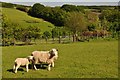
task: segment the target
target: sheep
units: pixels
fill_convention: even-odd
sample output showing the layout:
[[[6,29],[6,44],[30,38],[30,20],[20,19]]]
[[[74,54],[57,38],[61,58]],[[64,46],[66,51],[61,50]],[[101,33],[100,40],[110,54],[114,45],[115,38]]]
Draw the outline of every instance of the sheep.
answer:
[[[52,70],[51,69],[50,66],[52,65],[53,68],[54,66],[54,61],[56,58],[54,55],[53,57],[47,60],[46,63],[48,63],[48,71]]]
[[[51,70],[50,66],[52,65],[53,68],[54,66],[54,61],[57,60],[58,56],[58,50],[56,49],[52,49],[49,51],[33,51],[31,55],[32,57],[33,55],[33,65],[35,70],[40,70],[36,68],[35,64],[40,63],[44,63],[42,62],[47,63],[48,63],[48,70],[50,71]]]
[[[13,70],[13,72],[17,73],[17,69],[21,66],[26,66],[26,69],[28,73],[28,68],[29,62],[33,60],[33,56],[29,56],[25,58],[17,58],[14,63]]]

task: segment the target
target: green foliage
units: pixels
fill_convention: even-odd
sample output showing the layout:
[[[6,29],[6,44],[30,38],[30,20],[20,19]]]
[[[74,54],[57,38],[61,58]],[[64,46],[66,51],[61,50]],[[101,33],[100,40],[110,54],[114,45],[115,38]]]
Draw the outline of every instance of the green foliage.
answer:
[[[42,18],[48,21],[49,21],[57,26],[63,26],[64,24],[64,19],[66,15],[66,12],[60,9],[61,8],[56,8],[44,7],[39,4],[35,3],[37,4],[34,4],[32,8],[29,10],[28,14],[32,15],[33,16]]]
[[[44,8],[44,5],[43,5],[39,3],[35,3],[31,9],[29,10],[28,14],[33,16],[36,17],[40,17],[40,14]]]
[[[91,24],[92,25],[88,25],[88,30],[90,31],[94,31],[95,29],[95,25]]]
[[[78,12],[73,12],[69,13],[67,18],[66,19],[65,26],[72,32],[73,38],[73,42],[80,40],[78,39],[78,35],[77,34],[82,31],[86,29],[87,25],[86,27],[86,19],[82,13]]]
[[[14,8],[15,5],[11,3],[6,3],[5,2],[1,3],[2,5],[2,7],[9,8]]]
[[[12,26],[9,22],[8,17],[7,19],[6,15],[3,14],[2,17],[3,21],[2,22],[2,40],[3,38],[2,43],[5,47],[5,45],[10,45],[10,39],[13,35],[12,32],[13,34],[13,29],[11,28]]]
[[[115,10],[111,10],[107,9],[108,10],[104,10],[101,12],[100,19],[104,19],[104,16],[109,22],[113,22],[116,21],[114,22],[118,21],[118,17],[120,16],[120,12],[116,9]]]
[[[111,22],[116,22],[118,21],[119,11],[118,13],[117,8],[108,6],[104,6],[100,8],[99,6],[96,6],[96,9],[95,6],[91,6],[87,7],[83,6],[78,6],[74,5],[64,4],[63,6],[59,7],[45,7],[41,9],[37,8],[39,7],[33,8],[35,7],[34,5],[32,9],[29,10],[30,14],[35,12],[36,15],[38,12],[38,17],[42,18],[52,23],[57,26],[64,26],[62,25],[66,24],[67,19],[66,19],[68,15],[72,12],[77,14],[79,12],[85,13],[84,16],[86,16],[87,20],[85,20],[89,23],[86,23],[86,24],[90,30],[90,27],[93,28],[92,24],[93,26],[94,24],[94,31],[95,29],[97,30],[104,29],[108,30],[109,28],[110,21]],[[73,31],[74,29],[74,33],[76,30],[80,30],[75,27],[71,28],[73,29],[70,28],[69,29]],[[78,22],[82,25],[81,23],[85,22],[84,21],[80,23],[81,22]],[[75,24],[76,21],[74,21],[75,26],[76,25],[78,24]],[[69,21],[67,24],[71,24]],[[35,5],[38,3],[34,4]],[[88,12],[87,10],[88,8]],[[83,15],[82,13],[81,15]],[[99,16],[100,14],[100,18]],[[71,26],[73,26],[72,24]],[[72,18],[71,19],[72,21]]]
[[[3,19],[2,30],[3,44],[8,45],[9,45],[14,42],[15,43],[17,39],[17,41],[21,41],[25,42],[27,41],[31,42],[31,39],[35,39],[40,38],[41,34],[45,31],[49,31],[55,26],[51,24],[40,19],[35,18],[31,17],[20,11],[13,9],[11,9],[3,8]],[[11,14],[12,11],[12,16]],[[52,26],[50,27],[47,26]]]
[[[47,43],[47,41],[51,36],[50,32],[46,31],[43,33],[43,37],[46,41]]]
[[[16,37],[17,33],[18,35],[17,31],[25,30],[25,29],[27,30],[24,36],[23,36],[25,40],[26,38],[26,36],[31,39],[32,38],[38,38],[41,36],[38,34],[42,34],[46,31],[49,31],[52,36],[52,38],[57,37],[62,37],[68,35],[67,30],[70,33],[72,33],[72,36],[77,36],[77,34],[80,35],[80,32],[86,29],[90,30],[88,31],[93,31],[106,30],[111,31],[114,35],[114,32],[117,36],[120,30],[119,25],[119,23],[117,24],[120,11],[119,13],[118,9],[117,11],[118,7],[103,7],[100,9],[100,7],[96,7],[96,9],[94,6],[90,7],[81,6],[71,5],[66,5],[66,4],[60,7],[47,7],[39,3],[36,3],[29,9],[28,14],[32,16],[36,17],[38,18],[34,18],[27,15],[27,14],[17,10],[9,9],[3,9],[3,12],[6,12],[7,16],[10,20],[10,23],[13,23],[13,24],[9,25],[12,26],[10,29],[10,27],[7,29],[6,27],[6,34],[8,34],[12,36],[8,36],[9,38],[13,37],[18,40],[20,40],[21,36],[19,32],[19,37]],[[34,32],[28,30],[32,30],[34,28],[28,28],[28,26],[31,27],[29,26],[39,27],[41,33],[34,35],[33,36]],[[16,8],[25,11],[25,8],[28,8],[24,6],[20,6],[14,5],[18,7]],[[58,29],[60,28],[53,29],[54,26],[59,26],[62,28]],[[17,26],[21,27],[19,29],[15,27],[14,28],[13,26]],[[63,26],[68,29],[64,29],[66,30],[65,32],[63,28],[62,27],[62,25]],[[54,24],[54,25],[47,22],[48,21]],[[17,25],[13,25],[15,24],[14,23],[17,23]],[[44,20],[43,20],[39,18],[43,18]],[[105,10],[100,10],[102,9],[104,9]],[[44,21],[45,19],[47,21]],[[12,35],[13,33],[15,35]],[[14,17],[13,15],[14,13]],[[20,15],[22,16],[19,16]],[[50,26],[52,27],[49,27]],[[35,37],[36,36],[38,37]]]
[[[97,13],[90,11],[86,11],[85,14],[86,17],[88,22],[87,25],[91,25],[89,26],[94,25],[95,27],[95,29],[100,29],[101,28],[100,23],[99,17],[99,13]]]
[[[77,34],[76,33],[85,29],[86,29],[86,20],[83,14],[79,12],[73,12],[69,13],[66,19],[65,26],[69,28],[73,33],[73,34]]]
[[[101,22],[102,28],[104,30],[109,30],[109,26],[110,26],[108,21],[107,21],[105,17],[104,18]]]
[[[48,17],[50,17],[50,21],[57,26],[63,26],[64,24],[65,18],[66,16],[66,12],[60,9],[56,8],[55,8],[51,10],[53,11],[52,12],[51,15],[53,15]]]
[[[73,11],[79,12],[83,12],[84,14],[84,9],[87,9],[87,7],[83,6],[79,6],[73,5],[65,4],[61,6],[61,10],[62,9],[67,12],[75,12]]]
[[[112,37],[114,37],[117,36],[119,34],[120,28],[119,28],[120,23],[119,23],[120,11],[118,9],[110,10],[110,9],[107,9],[102,11],[101,15],[100,15],[100,19],[104,22],[104,25],[106,23],[106,25],[109,31],[111,31],[112,32]],[[106,19],[106,20],[105,20]],[[107,22],[107,23],[106,22]]]
[[[52,34],[52,38],[58,37],[58,33],[59,35],[57,28],[53,28],[51,32]]]
[[[89,9],[92,9],[98,11],[96,12],[100,12],[104,10],[110,9],[112,9],[110,10],[115,9],[116,6],[88,6]]]
[[[31,6],[22,5],[18,4],[9,3],[5,2],[0,2],[0,4],[3,4],[1,6],[5,8],[10,8],[23,7],[30,8]]]
[[[65,4],[60,8],[66,11],[67,12],[69,12],[78,11],[78,10],[77,6],[73,5]]]
[[[50,38],[51,35],[50,32],[46,31],[43,33],[43,37],[46,38]]]
[[[15,8],[21,11],[28,12],[28,8],[23,6],[20,6],[18,7]]]
[[[9,22],[5,20],[4,19],[7,18],[3,16],[3,18],[4,22],[3,20],[3,25],[2,32],[3,42],[2,42],[4,46],[6,45],[10,45],[11,43],[10,43],[12,38],[13,38],[12,43],[16,43],[15,42],[15,40],[17,40],[25,42],[29,39],[30,41],[31,38],[35,38],[35,39],[40,37],[40,30],[41,32],[40,27],[36,27],[32,26],[34,27],[30,26],[25,28],[23,28],[20,26],[18,25],[20,24],[14,23]],[[8,44],[9,42],[10,44]]]
[[[22,40],[25,42],[29,39],[33,38],[36,39],[38,38],[39,39],[41,34],[40,31],[41,33],[40,27],[30,26],[26,28],[23,28],[21,32],[22,32]]]

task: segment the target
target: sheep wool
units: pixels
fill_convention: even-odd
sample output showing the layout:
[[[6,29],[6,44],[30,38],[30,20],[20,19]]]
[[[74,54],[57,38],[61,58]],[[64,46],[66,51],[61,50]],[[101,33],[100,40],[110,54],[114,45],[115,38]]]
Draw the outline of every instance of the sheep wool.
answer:
[[[48,63],[49,65],[48,66],[48,70],[50,70],[50,68],[51,64],[53,68],[54,66],[54,60],[57,59],[58,55],[58,53],[56,49],[53,49],[49,51],[33,51],[31,55],[32,57],[33,55],[33,60],[34,58],[33,63],[35,70],[38,70],[35,65],[35,64],[45,62],[43,63]]]
[[[17,73],[17,69],[21,66],[26,66],[27,73],[28,71],[28,66],[30,61],[33,61],[33,56],[29,56],[26,58],[17,58],[14,63],[13,70],[16,74]]]

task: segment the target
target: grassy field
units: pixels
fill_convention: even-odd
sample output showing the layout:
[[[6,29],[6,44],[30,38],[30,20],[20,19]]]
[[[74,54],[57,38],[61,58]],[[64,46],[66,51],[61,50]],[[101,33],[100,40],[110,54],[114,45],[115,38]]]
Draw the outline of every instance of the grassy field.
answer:
[[[3,47],[2,50],[2,77],[5,78],[117,78],[118,76],[118,41],[100,41],[98,42],[84,42],[65,44],[44,44],[25,46],[19,46]],[[59,51],[59,57],[57,61],[55,63],[55,67],[50,71],[45,70],[47,69],[41,69],[38,71],[36,71],[32,69],[30,69],[28,73],[24,71],[27,69],[23,68],[23,70],[20,69],[17,74],[15,74],[12,72],[11,71],[13,67],[14,61],[17,57],[25,57],[31,54],[32,51],[37,50],[48,50],[52,48],[57,48]]]
[[[19,23],[19,25],[23,27],[34,26],[39,26],[42,32],[51,30],[54,26],[54,25],[46,21],[45,21],[42,19],[35,18],[27,15],[27,13],[14,9],[10,8],[2,8],[2,12],[8,19],[10,21],[14,23]]]

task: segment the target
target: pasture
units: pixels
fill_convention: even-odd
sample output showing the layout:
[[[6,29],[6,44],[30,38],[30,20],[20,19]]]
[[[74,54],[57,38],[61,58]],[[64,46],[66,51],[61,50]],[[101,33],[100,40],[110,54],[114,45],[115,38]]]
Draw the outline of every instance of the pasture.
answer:
[[[53,27],[54,29],[54,25],[49,22],[45,21],[44,20],[39,18],[40,19],[33,17],[30,16],[26,13],[15,9],[9,8],[2,8],[2,12],[7,18],[11,23],[19,23],[19,26],[24,27],[32,26],[36,26],[40,27],[41,31],[41,32],[48,31],[50,31]]]
[[[16,46],[2,47],[2,78],[118,78],[118,41],[99,41],[94,42],[90,41],[92,42],[83,42],[64,44],[52,44],[46,43],[48,44],[43,43],[34,45],[24,46]],[[11,71],[13,67],[14,61],[17,57],[25,57],[31,54],[32,51],[37,50],[49,50],[52,48],[57,48],[59,51],[59,57],[57,61],[55,63],[55,67],[50,71],[48,71],[45,69],[40,68],[40,70],[36,71],[32,69],[30,69],[28,73],[27,73],[25,68],[18,70],[18,72],[19,73],[15,74],[12,72]]]

